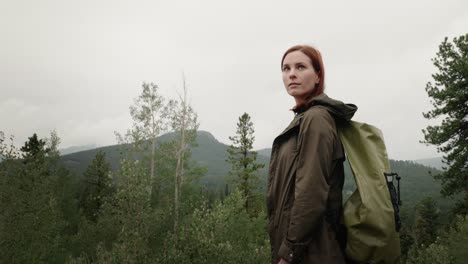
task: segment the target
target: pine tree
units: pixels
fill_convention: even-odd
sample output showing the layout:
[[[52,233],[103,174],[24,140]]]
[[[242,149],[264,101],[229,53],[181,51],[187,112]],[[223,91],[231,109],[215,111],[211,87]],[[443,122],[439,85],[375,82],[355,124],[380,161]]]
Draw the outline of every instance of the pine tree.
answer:
[[[438,211],[436,203],[431,197],[426,197],[417,204],[415,208],[416,214],[415,219],[414,232],[416,244],[418,246],[424,245],[428,245],[435,241],[436,237],[436,233],[438,226]]]
[[[98,214],[105,199],[109,197],[112,193],[112,186],[110,174],[111,173],[109,164],[106,160],[105,153],[100,150],[97,153],[91,163],[86,170],[84,174],[84,188],[80,203],[83,212],[87,219],[93,222],[96,222]]]
[[[426,91],[431,99],[434,109],[423,114],[425,118],[432,119],[440,117],[444,119],[440,125],[430,126],[423,130],[425,139],[424,143],[430,144],[438,146],[438,151],[444,153],[443,160],[448,168],[437,177],[443,181],[443,195],[454,195],[461,192],[464,196],[464,200],[459,203],[458,211],[467,215],[468,205],[468,34],[453,38],[453,43],[446,38],[440,45],[436,56],[432,61],[438,72],[432,75],[434,83],[428,82],[426,86]]]
[[[229,173],[235,185],[243,194],[245,201],[245,208],[248,209],[254,198],[255,191],[256,191],[259,179],[257,173],[258,170],[264,167],[264,164],[256,163],[257,152],[253,151],[253,144],[255,139],[253,123],[248,113],[244,113],[239,119],[237,126],[236,135],[228,138],[233,142],[228,149],[228,157],[227,161],[232,165]]]
[[[41,158],[47,154],[50,150],[46,148],[45,149],[46,142],[43,140],[38,138],[36,133],[34,133],[33,136],[29,137],[27,142],[25,142],[24,146],[20,149],[23,153],[23,158],[25,163],[34,160],[35,158],[37,159]]]

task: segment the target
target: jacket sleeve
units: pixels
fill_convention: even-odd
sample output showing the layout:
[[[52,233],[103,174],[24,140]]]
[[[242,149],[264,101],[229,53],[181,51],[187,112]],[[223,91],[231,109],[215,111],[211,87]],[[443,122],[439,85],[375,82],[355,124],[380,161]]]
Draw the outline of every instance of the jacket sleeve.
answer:
[[[278,255],[291,263],[300,256],[307,246],[321,224],[325,214],[329,190],[328,179],[332,169],[333,150],[336,143],[337,137],[335,124],[331,115],[323,109],[313,109],[311,113],[305,113],[300,128],[298,140],[298,150],[294,197],[294,201],[291,210],[289,223],[286,238],[283,240],[279,250]]]

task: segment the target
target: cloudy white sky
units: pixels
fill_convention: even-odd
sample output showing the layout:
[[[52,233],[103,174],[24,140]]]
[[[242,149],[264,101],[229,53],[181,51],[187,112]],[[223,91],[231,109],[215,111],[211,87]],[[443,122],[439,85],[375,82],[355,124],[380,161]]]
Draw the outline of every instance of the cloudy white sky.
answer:
[[[115,144],[114,131],[123,131],[132,125],[128,108],[140,91],[143,81],[157,83],[165,97],[174,98],[181,87],[181,74],[185,72],[192,104],[198,113],[202,130],[210,131],[220,142],[229,143],[228,136],[233,135],[238,116],[247,111],[254,121],[256,133],[256,148],[270,147],[273,139],[294,117],[289,110],[295,101],[287,95],[281,81],[280,60],[284,51],[292,45],[305,43],[316,46],[323,54],[326,71],[326,91],[331,97],[359,105],[354,120],[373,124],[383,130],[390,158],[398,159],[415,159],[439,156],[434,148],[418,143],[423,138],[421,129],[431,123],[421,115],[432,107],[424,89],[435,69],[431,62],[443,37],[452,38],[468,32],[468,0],[426,1],[274,1],[270,0],[128,1],[104,0],[96,1],[36,0],[0,0],[0,131],[15,135],[15,142],[20,144],[35,132],[44,138],[55,128],[62,140],[62,147],[90,144],[107,145]]]

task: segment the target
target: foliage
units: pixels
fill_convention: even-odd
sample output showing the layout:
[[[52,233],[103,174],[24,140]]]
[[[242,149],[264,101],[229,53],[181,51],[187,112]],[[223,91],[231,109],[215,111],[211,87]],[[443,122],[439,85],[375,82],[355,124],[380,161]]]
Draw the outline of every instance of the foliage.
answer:
[[[448,227],[446,231],[441,231],[435,242],[429,244],[415,245],[410,249],[406,263],[441,263],[439,264],[465,263],[468,256],[467,246],[468,244],[468,217],[458,216],[455,220],[453,225]]]
[[[182,225],[177,234],[171,236],[166,240],[165,247],[162,256],[158,259],[158,263],[194,263],[267,263],[270,258],[270,248],[266,232],[266,217],[264,213],[260,214],[256,217],[251,218],[244,207],[245,201],[240,191],[236,190],[222,203],[218,201],[212,209],[205,207],[195,210],[191,218],[187,219]]]
[[[169,117],[172,130],[175,132],[175,148],[173,153],[176,160],[176,165],[174,173],[174,230],[178,229],[178,222],[179,224],[182,190],[182,185],[185,177],[186,165],[186,156],[191,154],[188,146],[195,144],[196,137],[199,124],[197,120],[197,115],[191,106],[187,99],[187,89],[185,80],[185,76],[183,79],[183,96],[179,96],[179,101],[175,101],[171,100],[169,104],[170,113]]]
[[[142,88],[142,92],[138,97],[134,99],[134,104],[130,106],[130,112],[133,122],[133,127],[123,135],[116,133],[118,142],[124,144],[128,147],[126,155],[137,154],[133,158],[140,158],[143,153],[145,157],[141,162],[148,162],[150,171],[149,175],[152,180],[155,176],[155,155],[157,140],[158,136],[167,129],[167,107],[164,102],[165,98],[159,94],[158,87],[155,83],[143,83]],[[149,148],[150,150],[149,157],[143,152]]]
[[[164,237],[170,236],[170,224],[190,214],[199,202],[197,190],[191,186],[192,180],[204,172],[190,160],[190,150],[187,146],[194,145],[195,138],[198,125],[194,111],[187,103],[186,96],[180,101],[170,101],[168,105],[163,105],[163,98],[157,94],[157,86],[143,84],[143,94],[135,100],[135,105],[131,107],[131,115],[135,122],[132,129],[123,136],[117,135],[118,140],[122,145],[120,168],[115,174],[116,193],[112,196],[106,196],[101,210],[96,210],[100,213],[95,224],[84,218],[77,237],[77,244],[81,246],[83,252],[68,260],[73,263],[82,263],[88,261],[108,263],[143,263],[154,262],[155,254],[163,247]],[[167,122],[174,131],[172,136],[165,141],[157,142],[157,133],[166,128]],[[85,178],[97,174],[103,166],[102,162],[97,161],[98,155],[85,174]],[[89,239],[92,246],[85,245],[81,242],[83,238]],[[104,166],[103,172],[108,172],[109,166]],[[184,199],[180,198],[183,191]]]
[[[438,228],[438,215],[436,202],[430,197],[426,197],[417,204],[416,209],[415,225],[414,227],[415,241],[416,245],[427,245],[432,243],[436,238],[436,232]]]
[[[444,163],[448,166],[447,170],[437,176],[443,182],[443,194],[448,195],[453,195],[462,192],[464,196],[464,200],[459,204],[459,212],[466,214],[468,207],[468,94],[468,34],[454,38],[452,43],[447,38],[440,44],[439,49],[433,62],[438,72],[432,75],[434,83],[428,82],[426,86],[426,91],[431,99],[434,109],[423,114],[426,119],[443,118],[441,125],[429,126],[423,130],[425,139],[425,143],[438,146],[438,151],[445,153],[443,159]]]
[[[80,202],[80,206],[88,220],[96,222],[98,214],[101,209],[104,200],[112,194],[112,187],[110,171],[110,165],[106,160],[105,153],[99,150],[94,159],[84,174],[84,190]]]
[[[442,245],[439,241],[434,242],[436,243],[432,243],[427,247],[421,247],[420,249],[414,248],[410,250],[408,259],[406,263],[409,264],[432,263],[435,264],[452,264],[454,259],[450,256],[448,248],[446,245]]]
[[[30,137],[21,149],[22,153],[14,148],[14,143],[9,146],[5,145],[3,132],[0,136],[0,154],[5,158],[0,164],[0,215],[0,263],[60,263],[64,261],[67,249],[65,242],[69,231],[71,215],[67,215],[67,209],[73,206],[72,196],[66,195],[70,185],[68,172],[58,165],[58,148],[59,137],[53,132],[50,138],[45,140],[39,139],[36,134]]]
[[[153,182],[153,191],[151,195],[151,205],[153,209],[158,211],[160,221],[155,231],[158,238],[166,236],[168,231],[173,229],[175,213],[174,208],[174,196],[175,174],[177,159],[173,153],[176,143],[175,139],[159,143],[156,155],[156,174],[157,176]],[[179,218],[182,220],[186,215],[190,215],[197,206],[203,202],[201,186],[196,184],[206,171],[206,169],[198,165],[195,161],[191,160],[191,156],[189,152],[184,155],[183,165],[184,167],[184,180],[181,185],[180,193],[184,194],[180,199]],[[154,247],[161,248],[163,240],[159,239],[155,239],[151,242]]]
[[[447,241],[447,243],[450,255],[453,256],[456,264],[460,264],[465,263],[468,258],[468,216],[464,216],[464,217],[460,215],[455,218],[454,225],[452,226],[442,235],[443,239]]]
[[[142,92],[138,97],[134,99],[134,105],[130,106],[130,112],[133,122],[133,129],[135,132],[140,134],[142,139],[154,139],[166,130],[166,123],[165,118],[167,114],[166,111],[166,107],[164,103],[165,99],[162,95],[159,94],[158,87],[155,83],[142,83]]]
[[[234,184],[242,193],[245,199],[245,208],[248,209],[252,204],[259,180],[257,173],[258,170],[264,167],[264,164],[256,163],[257,156],[257,152],[253,151],[254,133],[253,123],[250,117],[246,112],[240,118],[237,124],[236,135],[228,138],[233,142],[228,149],[228,157],[227,161],[231,164],[231,169],[229,173],[233,179]]]
[[[408,210],[406,211],[402,211],[400,215],[402,224],[399,232],[400,238],[400,242],[401,252],[402,256],[407,256],[408,252],[412,246],[414,244],[415,240],[413,236],[412,227],[413,226],[410,219],[409,218],[408,214]]]
[[[22,157],[25,163],[29,162],[33,162],[35,160],[43,161],[38,159],[41,159],[49,153],[50,149],[45,148],[46,143],[45,140],[39,139],[38,138],[36,133],[34,133],[32,137],[29,137],[27,142],[25,142],[24,146],[20,148],[20,151],[22,151]]]
[[[191,154],[190,159],[196,162],[201,166],[206,168],[206,172],[203,175],[197,182],[201,185],[209,187],[210,189],[221,188],[225,189],[225,184],[228,178],[229,165],[226,161],[227,157],[227,150],[228,146],[218,141],[213,135],[208,132],[199,130],[197,133],[196,145],[190,146]],[[80,175],[84,172],[96,154],[98,150],[88,150],[80,152],[69,154],[61,157],[62,163],[70,170]],[[119,167],[120,152],[128,153],[130,147],[127,145],[115,145],[99,148],[106,153],[106,157],[113,171],[117,170]],[[175,132],[170,132],[158,137],[157,141],[155,169],[156,169],[156,181],[160,175],[158,172],[158,167],[162,163],[157,160],[166,154],[168,149],[161,146],[164,142],[172,141],[175,136]],[[259,170],[260,182],[258,187],[261,192],[265,190],[266,186],[266,177],[267,171],[265,167]],[[268,156],[258,155],[257,160],[259,163],[268,164]],[[134,154],[134,158],[141,158],[141,155]]]
[[[100,221],[114,224],[116,228],[116,239],[109,250],[101,247],[97,255],[98,262],[115,263],[147,263],[150,255],[149,242],[152,222],[157,219],[150,207],[150,178],[144,167],[136,161],[123,159],[119,176],[120,183],[113,199],[105,203],[102,215]]]
[[[403,203],[401,210],[408,212],[408,220],[411,225],[414,221],[414,212],[413,208],[417,202],[427,196],[432,196],[437,202],[440,209],[440,222],[447,222],[451,216],[448,212],[453,208],[454,200],[448,197],[444,198],[440,196],[441,184],[431,176],[441,172],[437,170],[411,161],[390,160],[391,169],[402,177],[401,184],[401,196]],[[220,192],[224,192],[228,178],[230,164],[226,162],[228,147],[215,139],[210,133],[203,131],[197,131],[197,145],[190,148],[191,152],[190,160],[207,170],[198,173],[199,178],[188,180],[199,187],[204,186],[211,191],[217,191],[220,198]],[[176,133],[167,133],[157,139],[159,143],[156,149],[156,160],[155,165],[156,169],[155,186],[162,184],[155,193],[152,203],[171,205],[174,189],[173,172],[177,161],[165,155],[171,151],[171,147],[165,146],[174,139]],[[87,166],[92,160],[96,154],[97,150],[89,150],[83,152],[70,154],[63,157],[62,162],[69,168],[77,173],[84,172]],[[118,169],[119,159],[118,145],[101,148],[105,152],[106,156],[114,171]],[[345,161],[345,182],[343,192],[345,201],[355,188],[354,180],[351,175],[349,165]],[[265,192],[267,171],[265,167],[258,171],[260,181],[257,187],[260,194]],[[269,164],[269,156],[257,155],[258,163]],[[263,200],[259,203],[264,204]]]

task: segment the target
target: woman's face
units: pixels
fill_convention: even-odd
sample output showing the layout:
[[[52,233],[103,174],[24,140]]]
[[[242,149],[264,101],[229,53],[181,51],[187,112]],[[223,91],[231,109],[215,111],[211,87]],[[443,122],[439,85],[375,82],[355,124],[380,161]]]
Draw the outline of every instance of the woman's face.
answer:
[[[297,102],[301,102],[306,99],[308,95],[310,95],[320,81],[318,76],[313,67],[310,58],[300,51],[293,51],[286,55],[283,62],[282,71],[282,76],[284,85],[289,95],[293,96]]]

